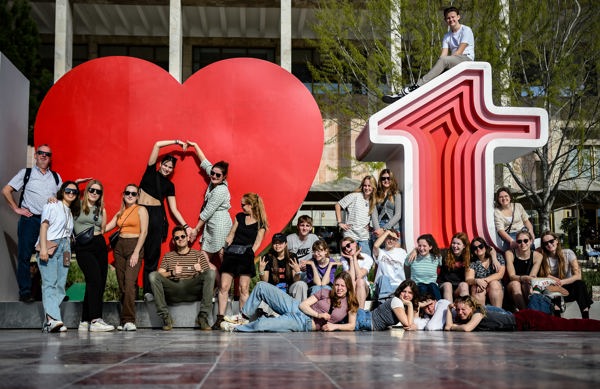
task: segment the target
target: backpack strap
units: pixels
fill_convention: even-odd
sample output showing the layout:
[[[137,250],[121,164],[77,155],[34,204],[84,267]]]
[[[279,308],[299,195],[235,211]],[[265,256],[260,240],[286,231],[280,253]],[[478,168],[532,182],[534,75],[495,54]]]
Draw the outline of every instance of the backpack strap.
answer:
[[[26,168],[25,173],[23,180],[23,185],[19,201],[18,206],[20,209],[24,198],[25,188],[30,178],[32,168]],[[55,175],[55,179],[57,178]]]

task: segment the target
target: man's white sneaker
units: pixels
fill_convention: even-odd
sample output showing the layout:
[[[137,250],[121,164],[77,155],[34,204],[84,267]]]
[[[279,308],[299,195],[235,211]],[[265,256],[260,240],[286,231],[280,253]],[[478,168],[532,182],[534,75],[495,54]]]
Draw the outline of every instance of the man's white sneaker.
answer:
[[[136,328],[135,324],[131,322],[128,322],[123,325],[119,325],[117,328],[117,330],[122,331],[136,331],[137,328]]]
[[[101,319],[96,319],[98,320],[93,321],[89,327],[90,332],[107,332],[112,331],[116,328],[114,326],[106,323]]]
[[[81,321],[83,322],[80,322],[78,327],[78,331],[88,331],[89,329],[89,322],[85,321]]]
[[[237,315],[224,316],[223,320],[226,322],[228,322],[234,324],[245,324],[249,323],[249,320],[245,319],[241,314],[235,314]]]
[[[59,332],[61,327],[65,324],[63,322],[58,320],[50,319],[45,323],[43,328],[42,331],[45,332],[51,333],[52,332]]]
[[[64,333],[62,332],[67,332],[68,328],[64,325],[60,327],[59,332]]]
[[[220,326],[223,331],[232,332],[233,332],[236,327],[240,325],[240,324],[233,323],[228,321],[223,321],[220,325]]]

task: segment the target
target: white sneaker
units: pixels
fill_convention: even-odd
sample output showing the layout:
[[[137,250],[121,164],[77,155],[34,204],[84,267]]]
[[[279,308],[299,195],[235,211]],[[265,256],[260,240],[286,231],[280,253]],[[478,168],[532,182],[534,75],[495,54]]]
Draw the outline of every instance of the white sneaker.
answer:
[[[59,332],[64,333],[62,332],[67,332],[68,329],[66,329],[68,328],[64,325],[60,327]]]
[[[89,329],[89,322],[85,321],[81,321],[83,322],[80,322],[78,327],[78,331],[88,331]]]
[[[150,302],[154,301],[154,297],[152,293],[145,293],[144,296],[144,301],[146,302]]]
[[[245,324],[249,323],[249,320],[245,319],[241,314],[235,314],[237,315],[225,316],[223,318],[225,322],[228,322],[234,324]]]
[[[227,321],[222,321],[224,322],[221,322],[220,326],[223,331],[232,332],[233,332],[235,328],[242,324],[238,324]]]
[[[107,332],[112,331],[116,328],[112,325],[108,324],[103,321],[103,319],[98,319],[95,321],[93,321],[89,327],[89,331],[92,332]]]
[[[119,325],[117,328],[118,331],[136,331],[137,328],[136,328],[135,324],[131,322],[128,322],[123,325]]]
[[[52,332],[59,332],[61,328],[64,324],[63,322],[58,320],[50,319],[45,323],[43,328],[42,331],[45,332],[51,333]]]

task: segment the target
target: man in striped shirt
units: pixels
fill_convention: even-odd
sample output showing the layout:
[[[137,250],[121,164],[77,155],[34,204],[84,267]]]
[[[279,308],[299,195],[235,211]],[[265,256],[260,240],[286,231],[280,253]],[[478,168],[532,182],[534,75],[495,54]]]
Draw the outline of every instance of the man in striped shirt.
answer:
[[[175,226],[172,232],[173,242],[176,250],[165,254],[158,270],[150,274],[149,278],[154,296],[157,314],[163,319],[163,330],[171,330],[174,323],[168,311],[167,303],[175,303],[201,301],[201,305],[196,322],[202,330],[211,330],[208,320],[209,313],[212,309],[212,300],[216,269],[208,260],[202,252],[189,247],[189,238],[183,226]]]

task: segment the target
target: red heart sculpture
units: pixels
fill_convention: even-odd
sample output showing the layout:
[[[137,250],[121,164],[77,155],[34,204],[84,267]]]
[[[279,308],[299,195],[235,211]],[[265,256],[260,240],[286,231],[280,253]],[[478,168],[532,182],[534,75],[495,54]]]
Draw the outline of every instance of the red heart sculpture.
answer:
[[[106,57],[89,61],[76,67],[61,78],[47,94],[39,110],[35,125],[35,145],[48,143],[53,151],[53,166],[65,180],[81,177],[94,177],[104,183],[106,207],[110,219],[120,207],[121,192],[127,183],[139,183],[153,145],[157,140],[176,139],[196,141],[212,163],[222,160],[230,162],[228,182],[232,198],[231,216],[241,211],[240,200],[245,192],[256,192],[263,198],[270,226],[262,247],[270,243],[270,236],[284,228],[299,208],[313,181],[321,159],[324,139],[322,119],[317,105],[308,89],[295,77],[277,65],[257,59],[239,58],[217,62],[198,71],[181,85],[161,68],[143,60],[127,57]],[[196,224],[208,179],[199,173],[198,161],[190,148],[178,163],[173,176],[179,210],[190,225]],[[181,147],[165,147],[160,152],[180,151]],[[165,243],[162,253],[168,251]]]

